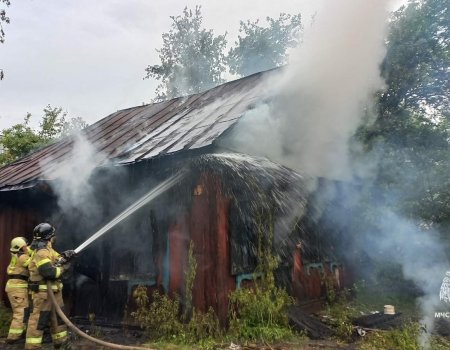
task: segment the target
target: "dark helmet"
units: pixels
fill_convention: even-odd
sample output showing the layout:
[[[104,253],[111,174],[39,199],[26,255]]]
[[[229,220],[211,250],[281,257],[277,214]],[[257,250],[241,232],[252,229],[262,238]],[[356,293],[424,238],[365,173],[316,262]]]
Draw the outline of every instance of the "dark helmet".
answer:
[[[46,240],[50,240],[55,234],[55,228],[49,224],[47,223],[41,223],[34,228],[33,232],[33,236],[35,239]]]

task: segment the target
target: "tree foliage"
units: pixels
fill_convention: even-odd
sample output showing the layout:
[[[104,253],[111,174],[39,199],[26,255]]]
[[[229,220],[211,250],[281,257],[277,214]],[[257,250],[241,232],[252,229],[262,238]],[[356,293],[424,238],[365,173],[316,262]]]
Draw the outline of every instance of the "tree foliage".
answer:
[[[239,31],[243,35],[239,35],[234,47],[230,49],[227,59],[231,73],[245,76],[279,66],[287,62],[287,49],[295,47],[299,44],[300,34],[302,27],[300,14],[292,16],[281,12],[279,19],[274,19],[266,16],[267,26],[261,26],[259,19],[253,22],[249,20],[247,22],[241,21]]]
[[[81,118],[72,118],[67,121],[67,113],[63,111],[61,107],[52,107],[48,104],[43,111],[44,113],[38,130],[34,130],[30,125],[31,114],[28,113],[23,123],[16,124],[9,128],[5,129],[1,132],[0,139],[1,152],[0,155],[0,165],[4,165],[12,162],[28,154],[33,151],[75,131],[86,127],[87,123]]]
[[[360,134],[369,150],[380,152],[382,161],[377,180],[380,187],[384,189],[386,197],[393,201],[391,205],[401,205],[397,209],[410,216],[422,219],[431,223],[450,224],[450,145],[450,100],[450,9],[447,2],[436,0],[413,0],[393,14],[388,41],[388,51],[381,70],[388,86],[385,91],[380,94],[378,115],[374,124],[363,129]]]
[[[10,21],[9,17],[7,17],[5,8],[1,8],[3,9],[0,9],[0,43],[4,43],[5,37],[5,33],[3,28],[3,24],[6,23],[6,24],[10,23]],[[0,4],[1,3],[7,6],[7,7],[10,6],[10,0],[0,0]]]
[[[158,101],[183,95],[197,93],[224,82],[221,74],[225,71],[224,58],[224,49],[226,45],[226,34],[215,36],[213,31],[202,28],[203,19],[200,6],[196,6],[194,11],[184,8],[182,16],[171,16],[172,22],[170,32],[162,34],[163,42],[163,47],[158,50],[161,64],[157,65],[149,65],[146,69],[146,78],[154,78],[161,81],[156,91]]]
[[[203,91],[225,82],[224,75],[227,69],[232,73],[243,76],[259,71],[271,69],[287,62],[287,49],[298,44],[298,36],[302,28],[300,15],[290,15],[281,13],[278,19],[267,17],[267,26],[261,26],[258,20],[254,22],[248,21],[241,23],[239,39],[227,54],[225,51],[227,42],[225,34],[216,36],[212,30],[208,30],[202,27],[203,18],[200,6],[196,6],[194,11],[186,7],[181,16],[172,16],[172,25],[170,30],[162,35],[163,41],[163,47],[157,50],[161,64],[149,65],[146,69],[146,78],[152,78],[161,81],[156,90],[156,100],[162,100]]]
[[[33,150],[43,145],[44,143],[42,139],[29,125],[31,114],[27,114],[22,124],[16,124],[9,128],[3,130],[0,139],[1,140],[2,152],[0,155],[0,164],[3,165],[12,162],[21,157],[29,153]]]
[[[382,69],[389,88],[381,97],[382,113],[385,115],[395,113],[400,110],[419,110],[430,113],[448,114],[448,107],[450,103],[450,71],[449,67],[450,49],[450,10],[447,2],[438,0],[414,1],[410,2],[408,6],[402,8],[394,14],[388,44],[388,52]]]

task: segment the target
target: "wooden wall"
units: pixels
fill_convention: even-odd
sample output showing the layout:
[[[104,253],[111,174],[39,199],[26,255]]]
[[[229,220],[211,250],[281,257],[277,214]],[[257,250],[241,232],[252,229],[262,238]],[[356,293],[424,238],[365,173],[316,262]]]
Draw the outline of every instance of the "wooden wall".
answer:
[[[190,240],[194,245],[194,254],[197,264],[197,268],[193,291],[193,305],[198,310],[206,312],[212,306],[216,311],[220,321],[224,323],[227,317],[228,299],[229,292],[235,289],[236,285],[235,279],[231,274],[229,234],[229,200],[223,196],[219,182],[209,175],[202,175],[193,193],[193,198],[189,216],[180,218],[178,223],[169,227],[169,293],[173,294],[184,295],[185,277],[184,273],[187,268],[187,258]]]
[[[26,238],[31,242],[33,228],[39,223],[39,215],[36,210],[10,207],[4,203],[0,208],[0,288],[2,300],[6,302],[7,300],[6,294],[4,290],[7,278],[6,271],[8,265],[10,261],[10,254],[9,252],[11,239],[17,236],[22,236]]]

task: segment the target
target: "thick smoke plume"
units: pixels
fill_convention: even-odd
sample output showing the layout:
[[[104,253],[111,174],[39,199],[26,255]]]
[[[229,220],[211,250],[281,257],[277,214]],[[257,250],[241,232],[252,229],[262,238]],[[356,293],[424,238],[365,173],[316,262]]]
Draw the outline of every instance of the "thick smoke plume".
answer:
[[[387,23],[387,1],[373,0],[369,1],[345,0],[328,2],[323,11],[317,14],[314,24],[305,30],[303,43],[292,53],[290,63],[278,79],[272,79],[269,84],[274,96],[268,105],[263,105],[252,111],[244,118],[231,139],[231,147],[248,153],[266,156],[294,169],[300,169],[314,176],[341,179],[349,177],[349,164],[348,145],[349,139],[361,123],[363,112],[367,107],[374,92],[384,85],[380,77],[379,66],[385,54],[384,41]]]

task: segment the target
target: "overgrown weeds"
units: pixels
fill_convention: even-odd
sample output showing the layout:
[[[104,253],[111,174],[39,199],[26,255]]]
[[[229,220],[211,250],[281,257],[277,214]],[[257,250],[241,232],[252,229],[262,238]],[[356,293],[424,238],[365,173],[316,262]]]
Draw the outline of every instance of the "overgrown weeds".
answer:
[[[229,320],[230,322],[229,335],[233,338],[242,341],[272,342],[291,339],[294,334],[289,325],[289,321],[287,312],[287,308],[294,304],[294,299],[282,288],[278,288],[275,283],[274,273],[278,265],[277,259],[272,254],[272,249],[273,225],[271,224],[268,230],[269,234],[265,236],[263,230],[262,223],[258,231],[258,255],[259,265],[255,272],[255,279],[253,288],[245,289],[237,289],[230,294]],[[256,280],[256,274],[262,278]]]
[[[415,350],[419,350],[418,339],[420,330],[419,329],[418,324],[409,324],[402,328],[390,331],[382,332],[374,332],[366,336],[360,348],[366,350],[385,349],[394,349]]]
[[[349,290],[345,290],[345,289],[335,294],[333,301],[327,302],[327,314],[330,325],[334,328],[336,332],[336,336],[340,339],[344,341],[349,341],[352,337],[354,326],[353,328],[352,319],[355,315],[355,310],[349,307]]]
[[[175,335],[181,334],[183,330],[183,326],[179,319],[180,313],[180,303],[178,298],[172,299],[167,296],[155,291],[152,296],[153,300],[150,304],[148,294],[145,286],[139,286],[134,292],[134,297],[138,307],[136,312],[133,312],[132,315],[146,331],[149,338],[156,341],[161,340],[169,340]]]
[[[367,335],[363,341],[360,348],[363,350],[396,349],[409,350],[418,350],[422,349],[419,343],[420,336],[423,331],[418,323],[413,323],[413,322],[405,325],[401,328],[393,330],[380,332],[373,332]],[[445,346],[445,342],[443,339],[433,338],[430,345],[430,349],[449,349]],[[447,341],[447,346],[450,344]]]
[[[12,315],[10,310],[4,306],[4,305],[1,300],[0,303],[0,337],[6,337],[8,333],[10,324],[11,323]]]
[[[214,340],[221,335],[218,319],[213,309],[209,309],[207,313],[201,313],[193,309],[192,316],[188,322],[183,322],[184,318],[182,314],[181,306],[179,298],[172,299],[166,295],[160,294],[157,290],[152,294],[153,300],[149,305],[149,300],[145,286],[139,286],[133,294],[138,305],[138,309],[132,315],[146,331],[149,340],[155,342],[171,342],[177,344],[197,344],[201,348],[210,348],[206,345],[212,344]]]
[[[292,338],[293,332],[289,326],[287,313],[286,310],[293,302],[292,298],[284,290],[274,287],[268,287],[261,283],[256,283],[254,289],[239,289],[231,293],[230,300],[230,326],[229,333],[232,338],[242,341],[251,341],[270,342],[284,340]]]
[[[212,307],[205,313],[200,312],[192,306],[192,292],[193,282],[195,278],[197,265],[193,252],[194,246],[191,241],[189,248],[188,255],[188,266],[185,271],[186,291],[184,300],[185,307],[182,309],[180,299],[177,295],[173,298],[155,291],[152,296],[152,301],[150,304],[146,286],[140,286],[135,290],[133,295],[138,307],[136,312],[131,314],[135,319],[146,331],[147,335],[152,342],[169,342],[177,344],[194,344],[203,349],[213,348],[214,340],[221,336],[219,321]]]
[[[91,336],[98,338],[102,336],[103,335],[102,328],[96,325],[95,319],[96,317],[95,313],[89,313],[88,316],[89,321],[90,325],[89,330]]]

